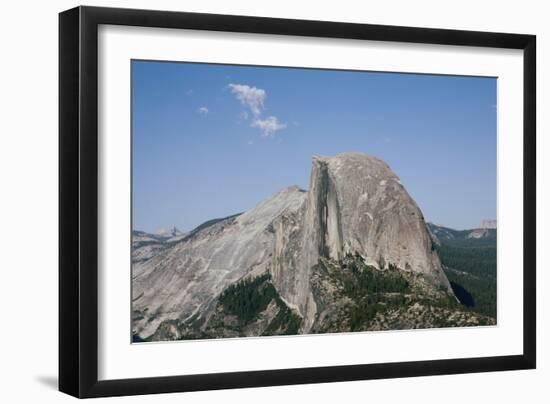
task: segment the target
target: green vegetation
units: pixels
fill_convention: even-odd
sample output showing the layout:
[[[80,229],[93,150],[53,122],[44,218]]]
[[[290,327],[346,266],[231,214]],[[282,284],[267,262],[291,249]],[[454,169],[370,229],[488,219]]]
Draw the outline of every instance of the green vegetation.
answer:
[[[337,283],[341,285],[341,294],[345,297],[350,299],[355,303],[347,306],[346,313],[349,318],[349,325],[350,331],[356,331],[364,329],[375,317],[379,312],[388,310],[389,308],[403,306],[407,301],[405,295],[411,292],[411,285],[395,265],[389,263],[389,269],[379,270],[374,267],[366,265],[360,256],[348,254],[345,258],[335,265],[335,270],[331,270],[327,267],[324,268]]]
[[[219,301],[227,312],[236,316],[242,324],[247,324],[256,318],[278,294],[271,283],[269,274],[265,274],[254,278],[248,278],[230,286],[220,296]]]
[[[358,255],[349,255],[339,261],[322,259],[315,268],[314,294],[318,308],[326,313],[322,323],[318,324],[313,331],[322,333],[328,332],[446,327],[490,324],[491,320],[465,310],[445,288],[438,289],[433,287],[430,280],[420,274],[404,271],[391,264],[386,269],[380,270],[365,263],[364,259]]]
[[[227,287],[220,296],[215,310],[209,318],[197,314],[183,322],[178,320],[167,320],[162,322],[149,340],[202,339],[244,336],[273,335],[294,335],[299,333],[302,318],[287,306],[281,298],[271,281],[271,274],[264,274],[257,277],[244,279]]]
[[[479,247],[465,246],[456,243],[454,244],[445,244],[435,247],[443,264],[448,267],[458,270],[467,272],[471,275],[496,279],[496,245]]]
[[[262,335],[293,335],[298,334],[301,323],[301,318],[285,305],[280,298],[276,299],[279,310],[276,316],[271,322]]]
[[[497,311],[497,291],[496,287],[497,261],[496,236],[483,239],[446,240],[441,246],[435,246],[444,267],[449,280],[465,290],[473,299],[473,306],[466,309],[474,312],[491,317],[496,319]]]
[[[364,264],[360,261],[349,256],[342,261],[343,275],[341,278],[344,286],[344,292],[351,298],[363,297],[367,295],[381,293],[406,293],[410,292],[410,287],[409,283],[402,275],[397,268],[392,264],[389,265],[389,269],[382,271]]]
[[[272,283],[270,274],[264,274],[254,278],[248,278],[230,286],[223,292],[219,299],[224,311],[237,317],[240,329],[256,320],[261,313],[265,310],[272,301],[276,304],[278,312],[261,335],[278,335],[282,334],[287,335],[298,334],[302,319],[288,307],[281,298]]]

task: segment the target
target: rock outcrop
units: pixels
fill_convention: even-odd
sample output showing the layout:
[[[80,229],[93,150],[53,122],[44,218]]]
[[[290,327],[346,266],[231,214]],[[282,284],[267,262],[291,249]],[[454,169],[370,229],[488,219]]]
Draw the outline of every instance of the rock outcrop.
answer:
[[[423,274],[436,286],[440,286],[452,294],[450,285],[443,271],[437,254],[434,250],[421,211],[406,191],[398,178],[383,161],[361,153],[346,153],[331,157],[314,156],[308,195],[303,207],[291,217],[282,218],[277,224],[273,280],[281,296],[304,316],[304,327],[306,332],[313,323],[316,310],[309,283],[311,269],[321,257],[339,260],[346,254],[359,253],[369,265],[385,270],[391,264],[403,270]]]
[[[252,209],[238,216],[219,220],[190,233],[177,242],[148,259],[134,253],[133,276],[133,290],[134,332],[142,338],[148,337],[166,320],[207,319],[212,315],[218,298],[224,289],[242,279],[268,273],[282,301],[303,318],[301,332],[308,333],[316,320],[317,308],[311,286],[311,272],[321,258],[336,262],[351,254],[359,255],[367,265],[382,270],[391,267],[422,276],[434,290],[443,290],[452,297],[452,290],[435,251],[420,209],[404,188],[399,179],[383,161],[361,153],[346,153],[331,157],[314,157],[308,192],[295,187],[286,188]]]
[[[272,225],[276,219],[297,210],[302,206],[307,194],[297,187],[289,187],[279,192],[252,209],[240,215],[213,221],[188,235],[174,245],[164,249],[160,253],[145,261],[133,260],[132,277],[132,307],[134,314],[133,331],[143,337],[150,336],[163,321],[174,319],[186,319],[198,314],[208,316],[214,308],[215,300],[226,287],[247,276],[255,276],[269,271],[273,255],[274,237]]]

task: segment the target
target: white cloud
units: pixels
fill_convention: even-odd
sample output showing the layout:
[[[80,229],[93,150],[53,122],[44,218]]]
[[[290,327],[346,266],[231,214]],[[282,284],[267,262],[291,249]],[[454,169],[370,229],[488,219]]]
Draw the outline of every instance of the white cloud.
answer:
[[[264,120],[262,117],[262,112],[264,109],[264,103],[267,97],[266,90],[244,84],[237,84],[231,83],[228,86],[232,93],[247,109],[243,110],[239,117],[243,120],[248,120],[249,116],[248,109],[252,114],[250,126],[259,129],[263,137],[271,137],[275,135],[275,133],[287,127],[285,123],[280,122],[277,117],[273,116],[266,117]]]
[[[264,106],[264,102],[267,96],[265,90],[255,87],[243,84],[228,84],[231,91],[235,96],[241,103],[249,108],[254,115],[258,116],[262,111]]]
[[[206,116],[209,112],[209,109],[208,108],[203,106],[203,107],[198,108],[197,111],[200,115]]]
[[[251,127],[255,127],[260,129],[263,137],[273,136],[276,132],[286,128],[286,124],[280,122],[277,117],[273,116],[269,116],[268,118],[264,119],[257,119],[252,122]]]

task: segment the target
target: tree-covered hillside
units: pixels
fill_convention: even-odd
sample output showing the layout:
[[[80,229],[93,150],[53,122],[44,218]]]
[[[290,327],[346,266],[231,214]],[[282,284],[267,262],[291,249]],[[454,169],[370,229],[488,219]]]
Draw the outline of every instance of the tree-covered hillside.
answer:
[[[479,237],[473,237],[475,230],[455,231],[439,227],[438,244],[434,243],[448,278],[451,282],[455,293],[468,310],[497,319],[497,238],[495,229],[488,229]],[[433,235],[436,226],[430,225],[430,231]],[[441,237],[442,233],[446,237]]]

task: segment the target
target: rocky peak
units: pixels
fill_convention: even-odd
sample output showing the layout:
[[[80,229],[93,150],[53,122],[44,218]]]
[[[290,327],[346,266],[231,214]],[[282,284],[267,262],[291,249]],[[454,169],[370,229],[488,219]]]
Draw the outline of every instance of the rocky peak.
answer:
[[[498,221],[494,220],[484,219],[486,220],[482,220],[482,221],[479,228],[482,229],[496,229],[497,227],[497,222]]]
[[[434,289],[445,288],[452,296],[452,290],[431,243],[421,211],[403,187],[399,179],[383,161],[362,153],[345,153],[330,157],[313,156],[309,188],[307,192],[296,186],[287,187],[241,215],[214,221],[148,260],[133,262],[133,306],[139,320],[134,322],[134,332],[142,337],[150,335],[162,321],[173,319],[206,318],[211,315],[217,299],[226,287],[244,278],[270,273],[273,284],[284,303],[301,315],[303,333],[311,330],[318,310],[311,286],[312,271],[321,259],[337,262],[349,254],[360,255],[367,265],[383,270],[391,267],[423,275]]]

